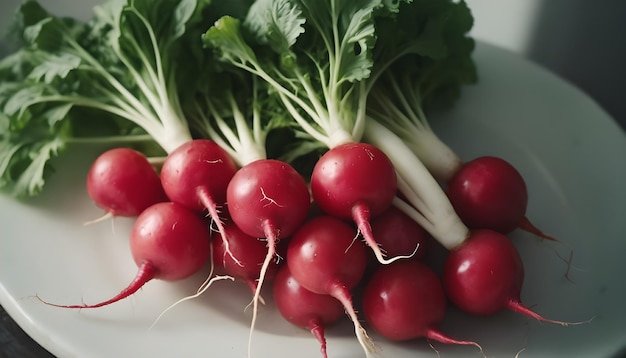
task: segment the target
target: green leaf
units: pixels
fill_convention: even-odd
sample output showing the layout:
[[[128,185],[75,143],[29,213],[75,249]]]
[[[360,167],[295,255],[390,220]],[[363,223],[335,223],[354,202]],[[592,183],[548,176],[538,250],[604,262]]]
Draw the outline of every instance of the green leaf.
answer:
[[[260,43],[269,45],[276,53],[281,54],[288,52],[290,48],[294,45],[299,36],[305,31],[303,26],[307,20],[303,17],[301,9],[291,1],[287,0],[258,0],[252,6],[244,22],[244,26],[255,36]]]
[[[222,61],[234,64],[238,64],[257,63],[255,52],[252,49],[246,42],[243,37],[241,29],[241,21],[230,16],[224,16],[217,21],[202,37],[205,45],[214,49],[218,59]]]
[[[59,55],[50,55],[47,60],[34,68],[27,78],[28,80],[37,81],[42,81],[46,83],[50,83],[58,77],[65,78],[73,70],[77,69],[82,64],[82,60],[77,56],[73,54],[64,53]]]
[[[341,61],[340,71],[346,80],[352,82],[361,80],[369,77],[373,63],[372,49],[376,41],[376,31],[373,19],[374,11],[381,6],[381,1],[374,0],[370,1],[362,1],[344,0],[345,11],[341,23],[347,24],[344,30],[340,57]]]
[[[64,137],[65,131],[61,130],[55,135],[45,134],[46,140],[39,139],[37,131],[28,131],[29,135],[11,132],[8,127],[10,120],[5,114],[0,113],[0,168],[0,187],[18,197],[38,195],[44,185],[45,181],[51,170],[48,161],[64,150],[66,143]]]

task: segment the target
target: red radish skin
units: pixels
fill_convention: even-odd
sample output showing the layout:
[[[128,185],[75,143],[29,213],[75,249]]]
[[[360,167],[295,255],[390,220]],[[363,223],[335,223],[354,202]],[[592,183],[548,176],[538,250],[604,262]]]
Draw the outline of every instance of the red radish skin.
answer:
[[[261,270],[267,251],[266,243],[256,237],[248,235],[243,232],[232,222],[225,222],[224,228],[229,246],[232,253],[240,262],[235,262],[225,251],[223,243],[219,233],[214,233],[211,243],[212,247],[212,256],[216,271],[233,277],[237,280],[244,282],[251,288],[252,292],[256,291]],[[266,274],[266,280],[270,280],[274,278],[279,266],[278,262],[275,260],[269,264]]]
[[[288,238],[304,221],[308,214],[311,200],[308,188],[303,178],[293,167],[282,161],[271,159],[261,159],[250,163],[239,169],[231,180],[227,188],[227,205],[230,216],[234,223],[246,234],[254,237],[266,239],[267,248],[253,300],[253,315],[250,332],[249,349],[251,355],[251,340],[257,315],[260,293],[269,267],[276,254],[276,247],[279,240]]]
[[[364,245],[356,239],[353,228],[345,222],[332,216],[325,215],[311,219],[304,223],[291,239],[287,251],[287,265],[294,278],[306,289],[315,293],[329,295],[335,298],[340,302],[351,319],[355,328],[356,335],[368,358],[377,352],[377,348],[360,323],[354,308],[350,291],[359,283],[363,276],[366,264],[366,251]]]
[[[365,240],[381,263],[388,263],[394,260],[385,259],[372,232],[370,221],[375,217],[390,207],[397,191],[397,179],[395,169],[387,156],[377,148],[369,144],[363,143],[347,143],[332,148],[321,157],[314,167],[311,177],[311,191],[314,200],[323,212],[344,219],[350,219],[354,221]]]
[[[380,248],[388,257],[407,256],[414,260],[422,260],[427,256],[429,242],[431,238],[427,231],[423,228],[413,219],[394,206],[392,206],[371,221],[372,232]]]
[[[463,164],[457,172],[447,184],[446,193],[458,215],[467,226],[472,229],[488,228],[506,234],[517,228],[527,231],[542,238],[554,241],[559,241],[544,233],[534,226],[526,216],[528,197],[526,184],[521,174],[509,163],[503,159],[491,156],[483,156]]]
[[[439,331],[437,327],[442,323],[445,315],[447,302],[439,277],[428,267],[424,264],[416,261],[402,260],[378,268],[366,285],[363,294],[363,312],[366,319],[376,332],[391,340],[399,341],[410,340],[424,337],[448,344],[474,345],[483,350],[477,343],[470,341],[457,340]]]
[[[148,207],[155,203],[169,201],[162,187],[158,173],[143,154],[131,148],[114,148],[107,151],[98,156],[89,169],[87,176],[86,185],[88,194],[97,206],[105,210],[108,216],[136,217]]]
[[[520,313],[538,320],[565,325],[570,323],[548,319],[541,316],[522,304],[520,296],[524,278],[524,269],[522,260],[517,250],[510,240],[502,234],[488,229],[474,230],[467,241],[460,247],[450,252],[444,262],[442,276],[443,287],[449,300],[462,310],[471,314],[481,316],[494,314],[502,310],[507,309]]]
[[[223,238],[225,237],[223,223],[219,213],[219,208],[225,204],[227,186],[237,169],[235,163],[221,147],[213,141],[205,139],[197,139],[185,143],[177,148],[168,155],[161,169],[161,181],[165,192],[171,201],[178,203],[190,209],[201,212],[207,211],[212,221]],[[233,256],[227,242],[223,239],[226,252],[237,262],[237,258]]]
[[[210,247],[209,232],[202,219],[194,212],[178,204],[169,202],[155,204],[144,210],[137,218],[131,230],[130,239],[130,249],[138,270],[136,277],[125,289],[111,299],[94,304],[68,305],[61,305],[45,302],[50,305],[66,308],[96,308],[108,305],[126,298],[138,291],[145,284],[154,278],[167,281],[175,281],[184,279],[199,271],[206,263],[209,258]]]
[[[281,315],[289,322],[297,326],[308,329],[316,338],[320,344],[320,350],[324,358],[328,358],[327,351],[327,344],[324,332],[325,327],[338,321],[344,314],[344,309],[342,304],[336,299],[330,295],[314,293],[302,287],[292,275],[287,265],[283,265],[277,273],[273,286],[274,302]]]

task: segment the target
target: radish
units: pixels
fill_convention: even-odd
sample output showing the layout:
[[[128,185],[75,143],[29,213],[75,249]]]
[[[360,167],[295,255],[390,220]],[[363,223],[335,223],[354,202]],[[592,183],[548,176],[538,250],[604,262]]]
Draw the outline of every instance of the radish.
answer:
[[[306,183],[300,174],[287,163],[273,159],[261,159],[252,162],[239,169],[232,178],[227,188],[227,206],[231,218],[241,231],[250,236],[267,239],[267,252],[261,268],[259,277],[253,300],[253,315],[250,333],[249,349],[251,349],[251,338],[257,316],[260,293],[272,260],[276,254],[276,246],[279,240],[288,238],[302,223],[308,215],[310,204],[310,196]]]
[[[155,204],[144,210],[137,218],[131,230],[130,237],[130,249],[135,262],[138,267],[138,272],[135,278],[127,287],[114,297],[96,304],[62,305],[41,301],[54,306],[68,308],[95,308],[105,306],[121,300],[135,293],[145,284],[153,279],[172,281],[182,280],[194,274],[204,266],[209,258],[210,247],[209,230],[200,217],[194,212],[179,204],[171,202],[164,202]]]
[[[89,169],[87,176],[86,185],[88,194],[98,207],[103,208],[108,213],[103,218],[113,216],[135,217],[148,207],[159,202],[164,202],[168,200],[162,187],[159,176],[149,161],[142,153],[130,148],[114,148],[107,151],[98,156]]]
[[[291,239],[287,249],[287,265],[294,278],[306,289],[315,293],[329,295],[337,299],[342,305],[354,324],[355,332],[358,340],[368,357],[375,353],[377,349],[360,322],[354,309],[350,292],[359,282],[363,276],[366,264],[366,253],[365,248],[355,237],[353,228],[345,222],[332,216],[323,215],[309,220],[301,226]]]
[[[336,322],[343,316],[344,312],[343,305],[336,299],[330,295],[314,293],[302,287],[292,275],[287,265],[283,265],[279,270],[274,281],[273,286],[274,301],[281,315],[288,321],[294,325],[308,329],[316,338],[320,344],[320,349],[323,357],[327,358],[327,346],[324,331],[325,326]]]
[[[483,156],[463,164],[447,184],[446,193],[460,218],[471,228],[488,228],[506,234],[512,231],[517,227],[546,239],[557,241],[556,239],[542,232],[533,225],[526,216],[528,197],[526,184],[521,174],[508,162],[501,158],[490,156]]]
[[[235,262],[230,256],[226,254],[224,247],[224,241],[219,237],[220,233],[215,233],[211,242],[212,248],[212,257],[215,265],[215,269],[244,282],[251,288],[252,292],[256,291],[261,270],[267,251],[266,243],[256,237],[248,235],[243,232],[232,222],[226,222],[224,225],[224,231],[226,235],[226,239],[233,254],[240,262]],[[275,275],[279,267],[277,261],[272,261],[269,265],[265,275],[266,279],[272,279]]]
[[[164,161],[161,171],[161,181],[165,192],[171,201],[178,203],[196,211],[207,211],[212,221],[220,233],[226,251],[234,260],[238,262],[232,253],[225,238],[223,223],[219,216],[219,207],[224,205],[226,200],[226,190],[229,182],[237,169],[234,162],[220,146],[211,140],[203,139],[196,139],[183,144],[170,153]]]
[[[489,228],[506,234],[517,227],[542,238],[554,241],[558,240],[540,230],[526,217],[527,197],[527,188],[522,176],[511,164],[500,158],[489,156],[480,157],[464,163],[456,153],[433,132],[423,108],[424,102],[438,92],[434,85],[445,87],[446,81],[431,83],[427,80],[432,76],[420,76],[424,71],[433,74],[422,68],[410,68],[420,61],[402,61],[396,66],[391,66],[376,83],[371,91],[367,112],[371,119],[380,123],[399,137],[423,163],[436,179],[447,187],[446,192],[460,218],[471,228]],[[463,72],[444,74],[445,78],[459,86],[473,77],[463,77]],[[438,68],[436,60],[430,64],[433,71],[444,71],[446,66]],[[451,52],[449,56],[466,56],[467,47],[460,52]]]
[[[385,154],[377,148],[369,144],[363,143],[346,143],[335,147],[326,152],[315,164],[311,177],[311,190],[313,199],[324,212],[341,218],[354,220],[360,232],[381,263],[389,263],[394,259],[385,259],[371,229],[370,220],[390,207],[397,190],[397,183],[396,174],[392,164]]]
[[[392,206],[371,221],[372,232],[378,243],[381,250],[391,257],[400,256],[411,256],[412,259],[421,260],[425,258],[427,254],[429,242],[431,239],[427,231],[418,224],[418,223],[396,207]]]
[[[508,309],[542,321],[566,325],[570,323],[547,319],[534,312],[521,303],[520,295],[524,278],[524,269],[522,260],[517,250],[510,240],[502,234],[488,229],[475,230],[465,244],[457,249],[450,252],[444,262],[442,277],[443,286],[447,296],[451,302],[464,311],[474,315],[491,315],[504,309]]]
[[[468,344],[480,347],[476,342],[457,340],[446,335],[437,329],[443,320],[445,315],[447,302],[439,277],[429,268],[424,264],[416,261],[404,260],[379,267],[367,283],[363,293],[363,312],[369,324],[381,335],[391,340],[404,341],[424,337],[448,344]]]

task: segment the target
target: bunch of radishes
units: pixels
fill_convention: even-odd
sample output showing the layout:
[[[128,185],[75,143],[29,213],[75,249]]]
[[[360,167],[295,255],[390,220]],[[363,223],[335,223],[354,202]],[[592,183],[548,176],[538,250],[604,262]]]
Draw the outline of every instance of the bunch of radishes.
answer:
[[[135,279],[115,297],[96,304],[65,305],[45,302],[65,308],[96,308],[127,298],[151,279],[180,280],[189,277],[210,261],[215,269],[211,275],[224,274],[250,285],[253,296],[252,337],[263,290],[272,290],[277,309],[290,323],[307,328],[318,338],[325,358],[324,326],[340,320],[346,312],[367,357],[379,352],[366,330],[366,326],[390,340],[426,338],[446,343],[480,345],[475,342],[454,339],[439,331],[449,301],[468,314],[489,315],[507,308],[543,321],[566,324],[538,316],[519,301],[525,271],[520,256],[506,235],[518,227],[550,239],[531,225],[525,215],[528,194],[522,176],[509,163],[495,157],[482,157],[464,164],[429,128],[422,108],[428,100],[453,100],[462,84],[475,81],[475,69],[470,56],[474,43],[467,35],[473,19],[463,1],[384,1],[258,0],[245,5],[238,18],[229,8],[230,1],[198,2],[159,2],[182,20],[174,21],[154,14],[151,2],[128,1],[97,12],[98,31],[113,31],[97,38],[122,42],[107,46],[82,45],[81,39],[61,21],[45,22],[59,27],[59,40],[81,64],[65,71],[75,76],[55,77],[59,93],[33,101],[43,107],[69,100],[131,122],[167,154],[158,162],[131,148],[114,148],[98,157],[88,173],[87,189],[91,198],[111,216],[137,216],[130,234],[130,250],[139,269]],[[447,251],[441,277],[423,260],[432,238]],[[214,9],[218,20],[199,36],[203,16]],[[100,83],[81,86],[64,82],[81,77],[82,70]],[[120,92],[124,98],[88,97],[97,89],[108,95]],[[191,74],[175,55],[190,57]],[[307,166],[294,164],[303,158],[313,159]]]
[[[137,216],[130,235],[130,249],[139,269],[137,276],[128,287],[111,299],[96,304],[58,305],[69,308],[96,308],[115,302],[132,294],[151,279],[180,280],[198,272],[210,259],[218,271],[249,284],[254,295],[254,315],[264,282],[271,282],[275,304],[283,317],[293,324],[307,328],[318,338],[325,356],[324,326],[340,320],[345,310],[355,326],[355,333],[368,356],[376,353],[377,349],[361,324],[354,304],[362,305],[363,317],[375,332],[391,340],[406,340],[424,337],[446,343],[479,345],[474,342],[452,339],[437,329],[444,318],[448,299],[462,310],[474,315],[489,315],[508,308],[541,320],[562,323],[542,318],[521,304],[520,295],[524,273],[521,259],[514,246],[504,234],[501,224],[472,226],[464,242],[451,249],[444,262],[441,279],[423,260],[432,241],[428,232],[393,203],[404,202],[398,191],[396,171],[388,157],[378,148],[366,143],[348,143],[329,150],[316,161],[310,178],[305,178],[288,163],[274,159],[258,159],[239,168],[220,146],[208,139],[195,139],[170,152],[158,171],[144,155],[130,148],[114,148],[98,157],[87,174],[87,190],[94,202],[112,216]],[[516,196],[523,198],[518,205],[526,205],[525,185],[518,172],[500,158],[483,157],[464,165],[447,187],[453,205],[461,205],[470,213],[479,212],[472,205],[493,209],[495,198]],[[524,213],[523,208],[513,208],[510,202],[503,209]],[[353,301],[351,294],[358,285],[359,296]]]

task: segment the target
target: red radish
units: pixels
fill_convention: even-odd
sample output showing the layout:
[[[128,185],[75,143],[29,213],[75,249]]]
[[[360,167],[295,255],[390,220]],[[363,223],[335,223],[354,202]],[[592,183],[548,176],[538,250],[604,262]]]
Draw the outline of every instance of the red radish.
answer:
[[[509,163],[503,159],[491,156],[483,156],[463,164],[457,172],[447,184],[446,192],[455,210],[459,216],[467,226],[474,229],[487,228],[506,234],[517,228],[530,232],[540,237],[554,241],[558,240],[542,232],[531,223],[526,216],[528,197],[526,184],[521,174]]]
[[[470,341],[463,341],[452,338],[439,331],[437,327],[441,324],[445,316],[447,301],[439,277],[428,267],[422,263],[410,260],[403,260],[388,265],[380,266],[367,283],[363,293],[363,312],[367,320],[374,330],[386,338],[399,341],[408,340],[424,337],[448,344],[468,344],[480,347],[477,343]]]
[[[300,226],[307,216],[310,208],[310,196],[306,183],[300,174],[287,163],[272,159],[260,159],[247,164],[237,171],[230,181],[227,190],[227,205],[230,216],[234,223],[247,235],[267,239],[267,252],[260,271],[259,279],[253,300],[253,315],[250,333],[249,349],[251,349],[251,338],[256,319],[261,289],[272,260],[276,254],[276,245],[279,240],[287,238]]]
[[[163,164],[161,171],[161,181],[165,192],[171,201],[175,202],[197,211],[206,211],[222,236],[226,250],[234,260],[238,261],[232,254],[225,239],[223,223],[219,216],[218,208],[225,204],[227,186],[237,169],[233,161],[223,149],[213,141],[205,139],[196,139],[183,144],[169,154]]]
[[[255,292],[257,287],[261,269],[267,252],[266,243],[258,238],[248,235],[243,232],[232,222],[226,222],[224,225],[224,230],[226,234],[226,239],[232,253],[240,262],[236,262],[225,252],[223,240],[214,235],[221,235],[215,232],[211,242],[212,248],[212,255],[216,270],[222,272],[246,283]],[[274,277],[278,269],[278,265],[275,260],[271,262],[266,273],[266,279],[270,279]]]
[[[350,292],[359,282],[362,278],[365,270],[366,260],[366,249],[356,238],[352,227],[345,222],[332,216],[320,216],[306,221],[293,236],[287,249],[287,265],[293,276],[303,287],[315,293],[329,295],[337,299],[342,305],[354,324],[356,336],[368,357],[376,352],[376,347],[361,325],[354,309]]]
[[[107,211],[107,216],[118,216],[133,217],[137,216],[150,205],[168,200],[162,187],[158,173],[143,154],[130,148],[114,148],[102,153],[93,163],[88,172],[86,183],[88,194],[97,205]]]
[[[392,260],[385,259],[371,231],[370,220],[389,208],[396,194],[397,188],[397,182],[396,173],[390,159],[381,151],[372,145],[364,143],[346,143],[335,147],[326,152],[318,161],[314,167],[311,177],[311,188],[313,199],[325,213],[344,219],[352,219],[380,262],[389,264]]]
[[[288,321],[294,325],[308,329],[316,337],[320,344],[320,349],[323,357],[327,358],[327,346],[324,331],[326,326],[336,322],[343,316],[344,312],[343,305],[336,299],[330,295],[314,293],[302,287],[292,275],[287,265],[283,265],[277,273],[273,286],[274,301],[281,315]]]
[[[491,315],[504,309],[508,309],[542,321],[565,325],[569,323],[547,319],[537,314],[521,303],[520,295],[524,278],[524,269],[522,260],[517,250],[510,240],[502,234],[488,229],[474,230],[468,240],[456,250],[450,251],[444,262],[442,277],[443,286],[449,300],[462,310],[474,315]]]
[[[192,275],[201,269],[208,260],[210,249],[209,230],[200,217],[194,212],[179,204],[170,202],[156,203],[143,211],[137,218],[132,228],[130,236],[130,249],[133,257],[139,269],[135,278],[128,286],[117,295],[110,299],[96,304],[66,305],[61,305],[44,302],[54,306],[66,308],[98,308],[119,301],[133,294],[152,279],[171,281],[181,280]]]
[[[411,256],[412,259],[421,260],[426,256],[428,248],[428,244],[431,238],[427,231],[414,220],[393,205],[381,214],[372,220],[371,225],[373,235],[378,243],[380,248],[390,257],[403,256]]]

